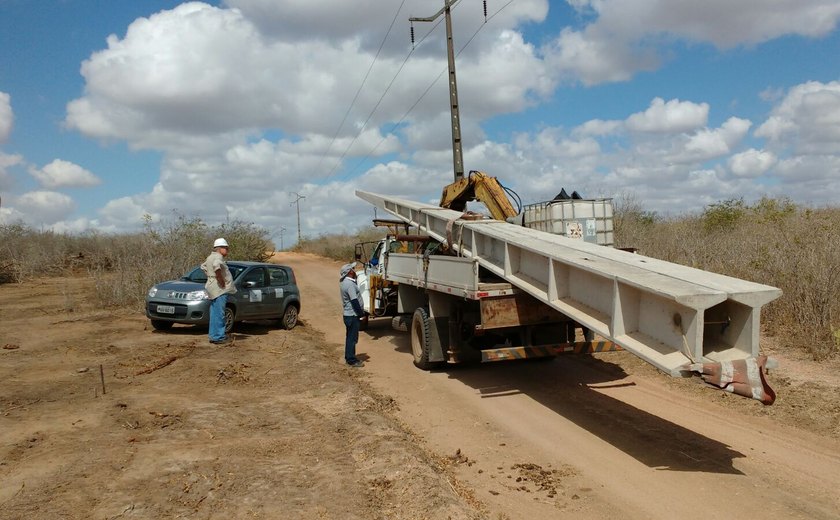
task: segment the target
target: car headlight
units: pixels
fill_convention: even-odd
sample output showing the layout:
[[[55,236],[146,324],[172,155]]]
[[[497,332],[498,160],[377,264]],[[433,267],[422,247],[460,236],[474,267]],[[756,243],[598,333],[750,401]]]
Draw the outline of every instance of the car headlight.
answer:
[[[148,293],[147,293],[149,297],[153,297],[157,294],[158,290],[156,287],[153,287],[149,289]]]
[[[199,290],[197,291],[193,291],[186,294],[186,299],[192,301],[208,299],[208,295],[205,290]]]

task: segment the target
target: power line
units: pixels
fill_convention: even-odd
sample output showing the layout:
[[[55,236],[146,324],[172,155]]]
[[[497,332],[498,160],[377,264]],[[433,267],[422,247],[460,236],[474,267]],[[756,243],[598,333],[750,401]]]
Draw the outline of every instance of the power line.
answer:
[[[407,62],[414,52],[415,47],[413,47],[406,56],[399,68],[380,97],[356,135],[344,151],[334,167],[330,171],[326,178],[331,177],[338,168],[348,152],[362,134],[367,124],[370,120],[391,88]],[[442,20],[436,23],[429,32],[424,35],[417,44],[419,46],[440,24]],[[384,139],[376,146],[378,147]]]
[[[353,169],[340,178],[346,179],[355,173],[359,168],[379,147],[389,136],[394,134],[396,130],[420,102],[447,71],[448,67],[444,67],[439,74],[429,85],[415,102],[395,124],[391,128],[386,134],[374,147],[367,155],[361,159]],[[486,18],[485,22],[481,25],[478,28],[456,54],[456,57],[460,55],[475,38],[480,31],[484,28],[486,24],[516,0],[510,0],[490,16]],[[417,43],[422,43],[423,39],[431,33],[441,22],[438,22],[428,34]]]
[[[380,45],[372,62],[355,94],[353,99],[336,131],[336,132],[318,164],[316,171],[320,170],[320,167],[333,145],[351,111],[375,64],[400,13],[405,2],[405,0],[403,0],[394,16],[394,17]]]

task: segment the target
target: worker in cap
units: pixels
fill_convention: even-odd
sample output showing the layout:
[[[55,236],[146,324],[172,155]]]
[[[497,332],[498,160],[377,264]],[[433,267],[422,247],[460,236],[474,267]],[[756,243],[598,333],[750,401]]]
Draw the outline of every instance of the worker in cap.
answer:
[[[360,326],[360,320],[364,313],[361,297],[356,281],[355,263],[350,263],[342,266],[339,271],[340,279],[340,290],[343,309],[343,318],[346,330],[344,359],[348,366],[356,368],[364,366],[363,362],[356,357],[355,352]]]
[[[229,343],[231,338],[227,336],[225,318],[225,312],[228,295],[236,293],[236,288],[233,283],[232,276],[225,261],[229,250],[229,245],[225,238],[217,238],[213,244],[213,249],[201,267],[207,278],[205,289],[211,302],[210,306],[209,327],[209,341],[214,344],[222,344]]]
[[[354,266],[352,263],[350,263],[343,265],[340,269],[340,281],[347,277],[352,270],[355,274],[354,268],[353,270]]]

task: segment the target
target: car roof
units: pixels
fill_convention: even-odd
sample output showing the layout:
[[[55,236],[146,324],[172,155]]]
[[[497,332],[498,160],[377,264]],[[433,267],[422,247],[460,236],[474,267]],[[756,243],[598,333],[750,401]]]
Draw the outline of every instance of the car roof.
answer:
[[[289,266],[278,264],[262,262],[248,261],[242,261],[236,260],[234,261],[227,261],[226,263],[229,265],[239,266],[246,267],[258,266],[271,267],[281,267],[291,269]]]

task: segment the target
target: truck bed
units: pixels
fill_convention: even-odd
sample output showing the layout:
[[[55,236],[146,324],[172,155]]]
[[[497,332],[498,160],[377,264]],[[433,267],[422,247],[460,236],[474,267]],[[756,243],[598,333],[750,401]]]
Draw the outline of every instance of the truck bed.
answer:
[[[475,259],[438,255],[423,257],[422,255],[393,253],[388,256],[388,264],[386,278],[390,281],[445,293],[476,300],[484,297],[508,295],[519,292],[514,286],[491,274],[482,274],[478,263]]]

